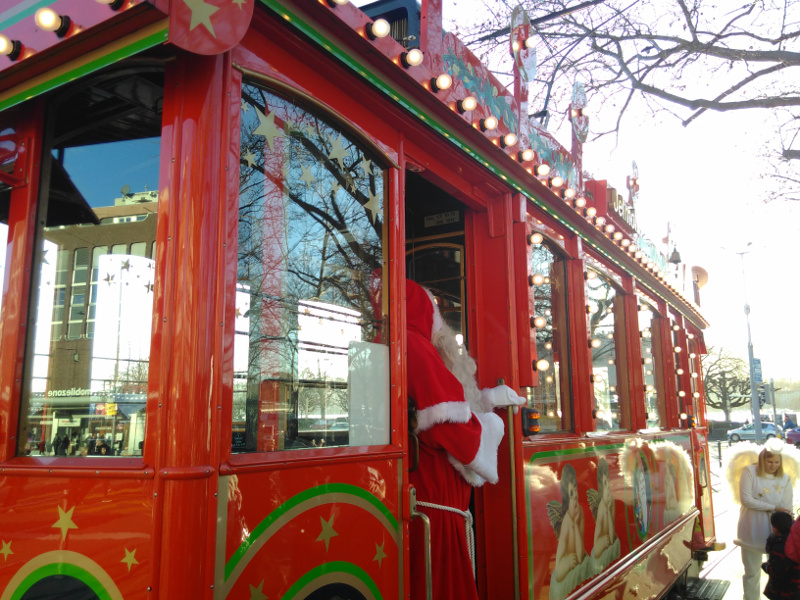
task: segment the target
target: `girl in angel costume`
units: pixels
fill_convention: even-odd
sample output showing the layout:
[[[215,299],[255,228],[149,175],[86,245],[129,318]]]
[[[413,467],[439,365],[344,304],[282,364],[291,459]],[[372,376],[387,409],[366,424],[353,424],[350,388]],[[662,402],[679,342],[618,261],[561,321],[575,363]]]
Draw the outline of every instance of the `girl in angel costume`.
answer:
[[[620,556],[620,542],[615,531],[615,505],[609,482],[609,467],[605,458],[601,458],[598,462],[597,473],[597,490],[589,489],[587,493],[590,507],[595,520],[594,542],[590,557],[593,563],[593,573],[599,573]]]
[[[749,442],[738,443],[729,454],[726,475],[735,502],[741,505],[736,538],[733,542],[740,546],[744,569],[743,582],[744,600],[760,600],[760,575],[767,538],[771,532],[770,516],[774,511],[792,512],[793,489],[800,473],[800,452],[790,445],[785,445],[780,439],[769,439],[763,449]]]
[[[429,517],[431,526],[432,585],[433,597],[437,600],[478,600],[474,577],[474,543],[472,539],[472,518],[469,508],[472,486],[498,482],[497,451],[504,432],[504,421],[492,411],[496,407],[521,405],[527,401],[506,385],[480,390],[475,380],[476,363],[458,344],[452,330],[444,323],[433,296],[416,282],[406,279],[407,371],[408,394],[414,411],[409,417],[409,424],[419,441],[419,467],[409,473],[409,481],[417,490],[418,509]],[[422,521],[416,518],[411,524],[411,599],[421,600],[426,597],[425,553]]]
[[[562,503],[552,499],[547,505],[548,516],[558,538],[555,567],[550,579],[550,600],[562,600],[578,585],[593,575],[591,562],[584,546],[584,515],[578,500],[577,477],[573,466],[568,464],[563,468],[561,480]]]

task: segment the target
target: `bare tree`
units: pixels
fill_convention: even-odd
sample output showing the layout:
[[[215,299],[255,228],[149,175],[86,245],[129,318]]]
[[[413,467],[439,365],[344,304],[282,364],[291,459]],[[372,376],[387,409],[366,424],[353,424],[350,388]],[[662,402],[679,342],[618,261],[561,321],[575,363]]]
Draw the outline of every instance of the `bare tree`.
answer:
[[[726,422],[730,420],[730,413],[732,409],[747,405],[750,400],[750,385],[749,370],[746,362],[742,359],[734,356],[721,348],[710,347],[707,354],[701,358],[704,375],[704,383],[706,395],[706,406],[723,410]]]
[[[636,101],[655,111],[669,111],[686,127],[708,111],[731,112],[762,109],[775,116],[776,135],[773,150],[778,168],[773,193],[766,198],[799,199],[800,185],[796,164],[800,156],[800,50],[800,0],[752,0],[732,8],[730,3],[714,3],[709,0],[607,0],[599,2],[580,2],[572,0],[522,0],[530,16],[538,63],[529,106],[546,127],[551,115],[566,116],[574,81],[581,81],[595,106],[602,106],[605,114],[612,110],[615,117],[595,134],[595,138],[619,132],[623,118]],[[491,16],[458,32],[475,53],[490,64],[508,64],[507,76],[511,70],[508,54],[508,25],[513,4],[484,0]]]

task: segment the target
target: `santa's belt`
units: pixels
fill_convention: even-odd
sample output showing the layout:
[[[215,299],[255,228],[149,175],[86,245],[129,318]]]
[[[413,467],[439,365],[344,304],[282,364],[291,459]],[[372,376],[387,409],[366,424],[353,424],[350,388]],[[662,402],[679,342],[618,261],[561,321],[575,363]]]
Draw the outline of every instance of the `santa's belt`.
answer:
[[[465,527],[467,544],[474,578],[476,577],[475,545],[473,525],[473,517],[470,511],[463,511],[456,508],[438,504],[421,501],[417,501],[417,506],[431,508],[457,514],[463,517],[465,521]]]

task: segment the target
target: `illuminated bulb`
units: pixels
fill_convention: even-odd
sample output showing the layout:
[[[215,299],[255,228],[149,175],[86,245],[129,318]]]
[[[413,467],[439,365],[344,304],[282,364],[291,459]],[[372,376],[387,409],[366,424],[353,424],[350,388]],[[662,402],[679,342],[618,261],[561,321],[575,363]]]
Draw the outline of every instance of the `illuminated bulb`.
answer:
[[[477,108],[477,101],[475,97],[471,96],[467,96],[457,102],[457,107],[460,113],[464,113],[473,110]]]
[[[590,339],[589,345],[590,343],[590,347],[595,348],[595,349],[600,347],[602,343],[600,339],[595,338],[591,340]]]
[[[684,370],[682,368],[678,368],[676,371],[676,372],[678,375],[682,375],[684,374]]]
[[[612,340],[614,336],[613,337],[613,333],[610,333],[606,335],[607,339],[608,339]],[[607,312],[611,312],[610,308]]]
[[[623,234],[620,232],[618,231],[614,233],[613,238],[616,241],[618,241],[622,239],[623,238]]]
[[[622,238],[621,244],[623,247],[627,247],[631,243],[629,239],[625,238],[623,240]]]
[[[535,274],[530,278],[530,282],[534,285],[540,285],[545,282],[544,281],[544,277],[540,274]]]
[[[593,411],[593,417],[597,420],[603,420],[605,417],[605,412],[603,409],[599,408]]]
[[[634,252],[634,257],[637,259],[641,259],[643,255],[642,252],[637,250],[637,251]]]
[[[525,162],[530,161],[534,159],[535,155],[534,151],[531,149],[526,149],[518,152],[518,158],[520,162]]]
[[[524,43],[525,47],[530,49],[535,47],[535,37],[531,36],[527,38],[526,39]]]
[[[635,244],[632,243],[628,246],[627,251],[632,253],[636,252],[637,248]]]
[[[673,325],[672,329],[675,331],[679,331],[680,330],[680,326],[676,324],[677,325]]]
[[[546,382],[551,383],[553,382],[553,377],[549,375],[545,377],[546,381]],[[552,417],[552,414],[551,415]]]
[[[594,280],[597,276],[596,272],[590,270],[586,272],[585,273],[585,279],[590,280]]]
[[[616,387],[612,385],[613,386],[609,386],[609,390],[610,392],[614,392],[616,391]]]
[[[563,184],[563,178],[559,177],[560,176],[556,176],[554,177],[549,179],[548,182],[549,187],[553,188],[554,187],[561,187]]]
[[[528,236],[528,240],[529,244],[537,245],[542,243],[543,241],[543,235],[540,233],[536,232]]]
[[[680,353],[682,350],[683,349],[679,346],[675,346],[674,348],[674,352],[676,353]]]
[[[448,73],[444,73],[431,80],[431,86],[433,91],[437,92],[442,90],[446,90],[450,88],[452,84],[452,78]]]
[[[614,225],[612,224],[607,224],[605,227],[606,234],[607,233],[613,233],[615,229]]]
[[[0,55],[6,55],[11,61],[15,61],[20,56],[22,49],[21,43],[17,40],[12,40],[4,35],[0,34]]]
[[[700,398],[700,394],[699,392],[695,392],[693,395],[694,398]]]
[[[689,356],[691,359],[695,359],[696,358],[696,354],[694,353],[690,353]]]
[[[683,412],[681,413],[680,414],[680,419],[682,420],[686,420],[687,418],[687,413]]]
[[[582,197],[578,197],[580,198],[575,199],[572,205],[576,208],[581,208],[585,207],[586,203],[586,199]]]
[[[688,339],[692,340],[695,337],[694,334],[690,333],[687,334]]]
[[[695,379],[699,377],[698,373],[694,372],[692,374],[691,372],[691,377]]]
[[[595,306],[591,304],[587,304],[586,306],[586,310],[587,314],[592,314],[596,312],[597,310]]]
[[[575,197],[576,193],[574,189],[570,188],[566,188],[562,190],[562,198],[569,199]]]
[[[544,344],[544,348],[548,350],[552,349],[552,344],[549,342],[548,342]]]
[[[492,116],[479,120],[480,129],[485,132],[486,131],[490,131],[496,129],[498,125],[498,121],[496,117]]]
[[[597,227],[601,227],[606,224],[604,223],[606,222],[605,218],[601,216],[602,217],[597,217],[594,219],[594,223]]]
[[[644,359],[644,363],[647,365],[652,364],[652,359],[651,357],[647,357]]]
[[[651,392],[652,392],[654,388],[653,385],[649,384],[646,387],[646,391]]]
[[[539,176],[547,176],[551,170],[549,165],[543,163],[534,167],[533,171],[534,175]]]
[[[521,46],[517,40],[514,40],[512,43],[512,49],[514,53],[519,52]]]
[[[570,112],[572,118],[576,118],[585,116],[584,109],[582,108],[572,108]]]
[[[608,362],[609,365],[613,365],[615,364],[614,359],[609,359]]]
[[[550,365],[548,361],[544,359],[541,359],[537,361],[536,366],[537,370],[541,371],[545,371],[549,369]]]
[[[653,374],[652,370],[648,370],[650,369],[646,370],[646,374],[648,375],[652,375]]]
[[[70,25],[70,20],[68,16],[59,16],[56,12],[49,8],[40,8],[35,14],[34,20],[37,26],[42,30],[55,32],[58,37],[65,37]]]
[[[390,32],[390,23],[385,19],[379,18],[372,23],[367,25],[366,30],[367,34],[370,39],[376,39],[386,37]]]
[[[421,50],[417,48],[413,48],[401,54],[401,62],[406,69],[411,67],[418,66],[423,62],[424,56]]]
[[[540,329],[546,326],[547,322],[545,318],[543,317],[537,317],[534,319],[534,323],[535,327],[540,328]]]
[[[686,392],[682,390],[678,392],[679,397],[684,397],[686,396]]]
[[[592,218],[596,216],[597,211],[595,207],[587,207],[584,212],[585,216],[589,218]]]
[[[456,341],[459,346],[463,346],[463,334],[456,334],[455,339],[456,337]]]
[[[501,142],[501,146],[505,148],[506,147],[514,146],[517,142],[517,138],[516,134],[512,133],[508,133],[503,137]]]

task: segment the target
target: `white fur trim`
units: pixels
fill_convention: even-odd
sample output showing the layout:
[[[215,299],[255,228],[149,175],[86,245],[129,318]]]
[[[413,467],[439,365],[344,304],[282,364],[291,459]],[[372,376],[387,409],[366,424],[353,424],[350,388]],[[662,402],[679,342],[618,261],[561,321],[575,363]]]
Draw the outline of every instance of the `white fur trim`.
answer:
[[[437,304],[433,295],[427,288],[423,288],[428,296],[431,302],[433,310],[433,319],[431,335],[431,341],[435,337],[437,333],[443,329],[444,323],[440,312]]]
[[[459,402],[441,402],[417,412],[417,427],[415,431],[417,433],[424,431],[440,423],[466,423],[470,421],[471,415],[469,404],[465,401]]]
[[[498,482],[498,448],[504,433],[504,422],[499,416],[493,413],[474,413],[481,425],[481,435],[480,444],[475,457],[468,465],[464,465],[448,454],[450,462],[469,484],[475,487],[479,487],[488,481],[493,484]]]

